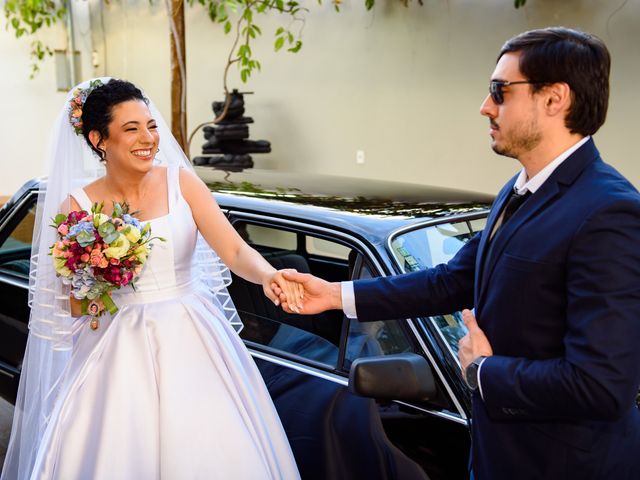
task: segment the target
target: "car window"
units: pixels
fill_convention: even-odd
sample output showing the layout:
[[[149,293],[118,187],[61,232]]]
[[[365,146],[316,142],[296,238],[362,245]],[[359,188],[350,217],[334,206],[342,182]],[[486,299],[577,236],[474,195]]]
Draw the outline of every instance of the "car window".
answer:
[[[350,321],[344,367],[348,370],[352,362],[357,358],[402,353],[412,351],[412,345],[398,320],[361,322],[355,319]],[[355,280],[376,277],[370,264],[360,253],[353,261],[353,272],[351,277]]]
[[[468,240],[485,227],[486,223],[486,217],[468,220],[445,223],[414,229],[397,235],[391,242],[391,249],[397,263],[406,272],[419,270],[432,267],[439,264],[448,262]],[[453,312],[449,314],[430,317],[429,321],[435,326],[453,354],[457,359],[458,341],[467,333],[460,312]]]
[[[9,225],[10,232],[0,244],[0,272],[16,275],[21,277],[28,278],[30,262],[32,240],[35,218],[35,210],[36,208],[35,203],[31,206],[23,209],[17,212],[17,217],[12,220]]]
[[[341,244],[320,238],[311,236],[306,236],[306,251],[313,255],[317,255],[344,260],[344,261],[348,261],[349,255],[352,250],[348,247]]]
[[[343,316],[341,312],[331,311],[316,315],[301,315],[287,314],[265,297],[261,286],[250,283],[234,275],[229,289],[232,299],[244,325],[240,335],[244,340],[257,346],[275,350],[315,363],[325,365],[334,369],[337,365]],[[276,268],[294,268],[299,272],[310,273],[328,280],[344,280],[348,278],[348,262],[342,252],[350,250],[342,244],[308,234],[292,231],[279,227],[236,220],[232,224],[248,243],[257,250]]]

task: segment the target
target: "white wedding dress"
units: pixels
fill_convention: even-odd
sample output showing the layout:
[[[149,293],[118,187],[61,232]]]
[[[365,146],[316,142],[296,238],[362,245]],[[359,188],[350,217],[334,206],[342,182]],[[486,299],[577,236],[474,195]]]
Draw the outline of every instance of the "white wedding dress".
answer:
[[[81,328],[63,386],[37,456],[31,479],[97,480],[196,479],[254,480],[263,479],[298,479],[299,475],[290,447],[274,406],[257,368],[238,335],[221,312],[196,285],[191,270],[197,233],[190,208],[180,192],[177,166],[168,169],[169,214],[150,220],[153,235],[164,237],[166,242],[156,240],[134,290],[130,287],[114,292],[113,298],[120,310],[112,317],[105,315],[100,320],[100,327],[93,332],[87,324]],[[90,209],[91,203],[84,190],[71,193],[83,209]]]

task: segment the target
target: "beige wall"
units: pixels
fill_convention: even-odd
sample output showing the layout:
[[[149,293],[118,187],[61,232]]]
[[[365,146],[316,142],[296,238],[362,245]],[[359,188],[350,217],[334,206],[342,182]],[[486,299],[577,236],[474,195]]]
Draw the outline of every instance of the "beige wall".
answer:
[[[0,30],[0,195],[10,195],[28,179],[44,173],[44,154],[48,140],[48,132],[65,98],[65,94],[56,92],[56,85],[53,61],[47,61],[41,67],[41,72],[34,80],[29,80],[30,69],[29,48],[30,42],[24,40],[16,41],[12,31],[7,31],[3,26]],[[59,48],[65,48],[65,34],[63,29],[56,27],[42,38]]]
[[[529,0],[526,9],[513,10],[511,0],[426,0],[421,8],[415,1],[406,9],[397,0],[379,0],[373,12],[366,12],[362,0],[346,0],[339,14],[328,4],[320,6],[311,0],[303,37],[305,47],[297,54],[273,53],[272,33],[281,23],[273,16],[259,20],[264,36],[253,49],[264,69],[243,86],[234,70],[229,84],[256,93],[246,97],[248,113],[257,121],[251,127],[252,138],[272,141],[273,154],[253,156],[257,167],[369,177],[449,186],[493,192],[518,169],[515,160],[498,157],[489,149],[487,121],[478,114],[498,49],[507,38],[526,29],[559,24],[590,30],[603,38],[613,54],[612,93],[608,122],[595,138],[605,158],[640,186],[640,170],[632,140],[638,130],[640,59],[640,2],[631,0],[617,14],[612,3],[593,0]],[[168,118],[169,102],[168,24],[163,2],[141,0],[103,4],[106,39],[106,74],[128,78],[142,86]],[[222,99],[222,70],[232,39],[211,23],[201,7],[187,8],[188,120],[190,128],[212,118],[211,101]],[[42,132],[55,113],[47,111],[26,137],[22,131],[7,136],[3,144],[20,135],[27,141]],[[23,115],[2,128],[3,135],[28,121]],[[365,164],[356,165],[356,150],[365,151]],[[191,153],[197,154],[203,141],[198,135]],[[38,82],[52,82],[50,73],[44,72]],[[16,54],[11,66],[27,61]],[[5,48],[6,32],[1,32],[0,48]],[[10,188],[0,181],[0,194]],[[55,102],[49,97],[43,110]],[[0,95],[8,97],[3,83]],[[3,54],[2,69],[7,65]],[[92,9],[100,5],[93,0]]]

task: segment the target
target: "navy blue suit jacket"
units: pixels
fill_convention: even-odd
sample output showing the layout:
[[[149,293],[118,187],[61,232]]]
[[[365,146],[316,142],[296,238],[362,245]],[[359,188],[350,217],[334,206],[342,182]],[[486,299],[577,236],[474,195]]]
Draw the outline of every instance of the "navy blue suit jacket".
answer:
[[[488,235],[515,183],[515,177],[504,186],[492,207],[486,230],[469,241],[448,264],[400,276],[358,281],[354,285],[358,318],[364,320],[413,317],[446,313],[475,306],[478,322],[491,343],[495,355],[486,359],[481,370],[482,397],[476,391],[473,398],[472,449],[474,474],[477,479],[640,479],[640,412],[634,402],[640,383],[640,194],[623,176],[602,161],[591,139],[565,160],[494,237],[490,258],[486,258]]]

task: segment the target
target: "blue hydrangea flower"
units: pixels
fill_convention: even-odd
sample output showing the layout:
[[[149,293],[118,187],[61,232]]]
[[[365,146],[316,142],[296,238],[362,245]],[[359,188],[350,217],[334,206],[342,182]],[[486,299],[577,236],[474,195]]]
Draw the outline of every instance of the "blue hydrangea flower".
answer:
[[[68,233],[65,238],[68,239],[75,237],[81,232],[85,232],[89,234],[94,234],[95,230],[93,224],[90,222],[81,222],[75,225],[70,228]]]
[[[79,300],[86,298],[88,293],[90,292],[96,281],[92,267],[86,266],[84,269],[76,271],[71,280],[72,292],[75,298]]]
[[[139,220],[129,214],[124,214],[122,218],[126,224],[134,225],[137,229],[142,230],[142,226]]]

